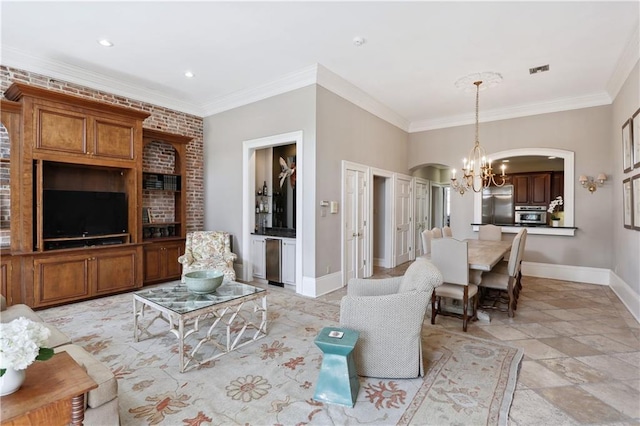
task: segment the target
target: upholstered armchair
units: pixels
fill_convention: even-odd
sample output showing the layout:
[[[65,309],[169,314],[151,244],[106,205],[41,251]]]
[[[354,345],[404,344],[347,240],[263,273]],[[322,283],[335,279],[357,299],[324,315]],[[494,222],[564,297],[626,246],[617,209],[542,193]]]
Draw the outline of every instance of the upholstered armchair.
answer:
[[[384,279],[351,279],[348,284],[347,295],[341,299],[340,326],[358,331],[360,334],[354,352],[356,368],[359,375],[371,377],[390,378],[413,378],[424,375],[421,333],[426,312],[434,288],[442,284],[443,279],[441,273],[429,260],[418,258],[407,270],[404,276]]]
[[[230,234],[222,231],[196,231],[187,234],[184,254],[178,258],[178,262],[183,265],[182,278],[182,282],[185,282],[185,274],[189,272],[195,271],[215,269],[224,273],[224,281],[232,281],[236,279],[233,263],[238,256],[231,252]]]

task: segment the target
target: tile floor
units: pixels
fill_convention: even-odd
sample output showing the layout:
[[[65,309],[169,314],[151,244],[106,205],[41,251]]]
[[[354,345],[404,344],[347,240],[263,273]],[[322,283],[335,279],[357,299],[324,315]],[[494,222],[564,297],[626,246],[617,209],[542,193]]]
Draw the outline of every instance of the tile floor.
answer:
[[[524,352],[518,383],[510,413],[510,425],[640,424],[640,326],[609,287],[541,278],[523,277],[523,287],[514,318],[509,318],[506,313],[487,311],[491,318],[490,322],[480,321],[470,323],[467,334],[523,348]],[[461,320],[451,317],[437,316],[435,326],[463,332]],[[376,268],[373,278],[403,275],[408,263],[393,269]],[[319,299],[337,304],[347,290],[342,289]]]

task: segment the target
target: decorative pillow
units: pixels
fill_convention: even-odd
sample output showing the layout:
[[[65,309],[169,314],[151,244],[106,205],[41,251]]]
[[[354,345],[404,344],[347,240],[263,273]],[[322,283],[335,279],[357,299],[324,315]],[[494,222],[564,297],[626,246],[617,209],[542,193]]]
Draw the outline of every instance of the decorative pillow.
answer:
[[[412,291],[419,291],[430,292],[436,287],[442,284],[443,278],[439,270],[429,261],[423,258],[419,258],[409,266],[404,275],[399,287],[398,292],[400,293]]]

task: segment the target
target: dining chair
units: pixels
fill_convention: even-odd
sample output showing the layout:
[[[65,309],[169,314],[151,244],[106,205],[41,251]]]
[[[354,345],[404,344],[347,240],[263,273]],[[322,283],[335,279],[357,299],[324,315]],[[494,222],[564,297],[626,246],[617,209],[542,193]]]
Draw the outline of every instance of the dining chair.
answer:
[[[479,226],[478,240],[485,240],[502,241],[502,232],[501,227],[491,224],[486,225]]]
[[[433,234],[431,230],[425,230],[421,233],[423,249],[423,254],[428,256],[431,252],[431,241],[433,238]]]
[[[444,226],[442,229],[442,233],[444,238],[451,238],[453,237],[451,228],[449,227],[451,226]]]
[[[440,228],[436,227],[432,228],[432,236],[434,239],[443,237],[442,231]]]
[[[522,256],[524,251],[523,239],[526,238],[526,229],[523,228],[515,237],[513,241],[506,272],[499,265],[491,271],[482,273],[482,278],[479,285],[481,289],[494,290],[497,294],[493,297],[487,294],[483,294],[483,308],[498,309],[507,311],[509,317],[514,317],[514,312],[517,308],[517,280],[520,272]],[[484,302],[489,300],[493,301],[491,305]],[[506,309],[500,307],[506,303]],[[506,299],[503,297],[506,292]]]
[[[468,265],[468,245],[466,241],[460,241],[453,238],[442,238],[432,240],[431,262],[439,269],[443,276],[443,284],[434,290],[431,300],[432,307],[431,324],[435,324],[435,319],[437,314],[461,317],[457,313],[442,311],[442,298],[450,298],[462,301],[462,309],[463,331],[467,332],[467,324],[470,317],[475,319],[477,307],[477,296],[478,290],[477,281],[470,282],[470,273]],[[469,299],[472,301],[472,314],[469,318],[468,312]]]

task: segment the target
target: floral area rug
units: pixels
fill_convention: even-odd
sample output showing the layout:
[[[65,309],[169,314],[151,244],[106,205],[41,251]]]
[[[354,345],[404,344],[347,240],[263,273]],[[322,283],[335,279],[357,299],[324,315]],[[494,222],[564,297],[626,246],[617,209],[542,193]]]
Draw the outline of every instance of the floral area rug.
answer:
[[[470,424],[506,425],[522,354],[519,349],[432,327],[426,321],[423,330],[427,375],[423,378],[398,380],[360,377],[360,388],[354,408],[313,401],[313,395],[323,356],[313,341],[323,327],[339,325],[339,306],[286,293],[279,290],[268,291],[268,335],[239,349],[184,373],[179,372],[177,338],[169,332],[136,343],[133,338],[133,304],[131,294],[124,294],[38,311],[44,320],[55,325],[111,369],[118,379],[121,425],[157,424],[172,425],[376,425],[408,424],[415,425]],[[157,320],[159,333],[165,323]]]

